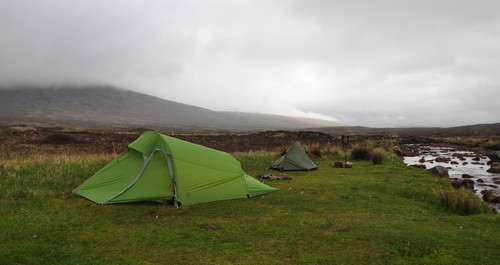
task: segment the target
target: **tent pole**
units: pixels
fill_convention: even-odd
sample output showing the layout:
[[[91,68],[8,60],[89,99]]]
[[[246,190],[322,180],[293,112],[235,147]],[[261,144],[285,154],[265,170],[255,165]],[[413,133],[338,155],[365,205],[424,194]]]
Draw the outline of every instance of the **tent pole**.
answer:
[[[342,145],[342,146],[344,150],[345,157],[344,166],[347,162],[347,152],[349,141],[349,136],[342,135],[341,137]]]
[[[162,150],[163,154],[164,154],[167,161],[168,169],[169,167],[169,172],[171,177],[171,181],[173,189],[174,195],[173,194],[174,200],[174,206],[177,208],[179,208],[178,204],[177,191],[175,179],[174,172],[170,156],[163,148]]]

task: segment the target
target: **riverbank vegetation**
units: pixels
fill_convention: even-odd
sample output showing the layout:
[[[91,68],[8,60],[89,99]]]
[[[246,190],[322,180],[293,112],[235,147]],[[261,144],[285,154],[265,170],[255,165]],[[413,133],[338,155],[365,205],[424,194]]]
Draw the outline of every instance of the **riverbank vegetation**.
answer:
[[[353,168],[334,168],[333,161],[345,159],[341,148],[320,151],[322,158],[313,159],[320,168],[310,172],[287,172],[292,179],[287,181],[265,180],[267,184],[280,190],[262,197],[209,203],[178,208],[156,203],[136,203],[101,206],[71,194],[72,190],[111,160],[116,154],[73,154],[69,152],[49,154],[0,157],[0,238],[1,244],[0,264],[274,264],[496,264],[500,258],[500,216],[488,213],[469,215],[452,210],[442,203],[442,194],[455,194],[448,180],[437,178],[422,170],[405,166],[397,156],[385,153],[383,163],[375,164],[369,160],[353,160]],[[279,153],[262,151],[234,153],[247,173],[254,176],[270,172],[267,168]]]
[[[500,148],[500,136],[495,136],[497,137],[449,137],[441,138],[441,141],[445,143],[450,144],[469,147],[474,148],[480,148],[492,150],[499,150]]]
[[[437,196],[443,206],[448,209],[452,212],[463,215],[469,215],[487,213],[491,210],[487,206],[479,197],[474,195],[472,191],[463,188],[457,189],[446,189],[441,186],[435,189],[436,196]]]

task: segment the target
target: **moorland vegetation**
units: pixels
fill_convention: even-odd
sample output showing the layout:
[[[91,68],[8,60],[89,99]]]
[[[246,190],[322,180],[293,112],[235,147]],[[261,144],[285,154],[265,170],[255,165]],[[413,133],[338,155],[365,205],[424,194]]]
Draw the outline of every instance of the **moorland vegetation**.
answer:
[[[454,189],[448,180],[436,177],[423,170],[407,166],[391,151],[395,142],[387,140],[354,141],[349,149],[348,158],[353,164],[352,168],[333,167],[334,161],[344,161],[344,151],[336,139],[325,141],[303,140],[319,169],[308,172],[286,172],[292,180],[263,180],[280,191],[256,198],[224,201],[175,208],[171,205],[158,203],[136,203],[109,205],[99,205],[70,193],[72,190],[118,155],[139,132],[131,131],[112,134],[114,138],[103,132],[97,134],[82,131],[70,132],[63,130],[49,132],[10,130],[0,135],[3,150],[0,155],[0,264],[496,264],[500,258],[500,216],[490,212],[483,202],[469,191]],[[297,139],[286,139],[287,135],[281,135],[253,149],[228,150],[238,159],[247,173],[254,176],[264,173],[274,173],[267,168],[287,145]],[[197,138],[214,146],[218,144],[215,137]],[[256,139],[246,139],[255,145]],[[227,136],[239,139],[244,144],[240,136]],[[220,146],[225,147],[228,142],[221,142]]]

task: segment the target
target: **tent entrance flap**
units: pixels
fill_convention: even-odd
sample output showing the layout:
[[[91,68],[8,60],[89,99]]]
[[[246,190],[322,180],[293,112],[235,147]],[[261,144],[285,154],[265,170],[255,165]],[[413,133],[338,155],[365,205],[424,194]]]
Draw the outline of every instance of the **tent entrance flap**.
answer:
[[[172,198],[176,199],[176,190],[172,166],[169,155],[167,153],[162,147],[157,149],[153,150],[149,156],[144,155],[144,162],[142,168],[132,182],[127,187],[117,194],[108,199],[106,203],[112,203],[130,201],[137,201],[146,198],[147,200],[162,201]]]

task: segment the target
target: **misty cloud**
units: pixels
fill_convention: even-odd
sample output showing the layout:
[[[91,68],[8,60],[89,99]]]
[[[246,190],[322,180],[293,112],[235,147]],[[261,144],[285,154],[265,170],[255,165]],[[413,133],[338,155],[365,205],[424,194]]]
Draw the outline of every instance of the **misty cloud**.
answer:
[[[45,84],[71,83],[76,84],[109,84],[180,102],[217,110],[245,111],[327,118],[350,124],[381,127],[392,126],[448,126],[480,123],[499,122],[500,111],[496,102],[500,95],[500,65],[500,1],[305,1],[294,0],[284,1],[96,1],[57,0],[38,1],[20,0],[16,1],[0,0],[0,82],[5,85],[20,83]]]

